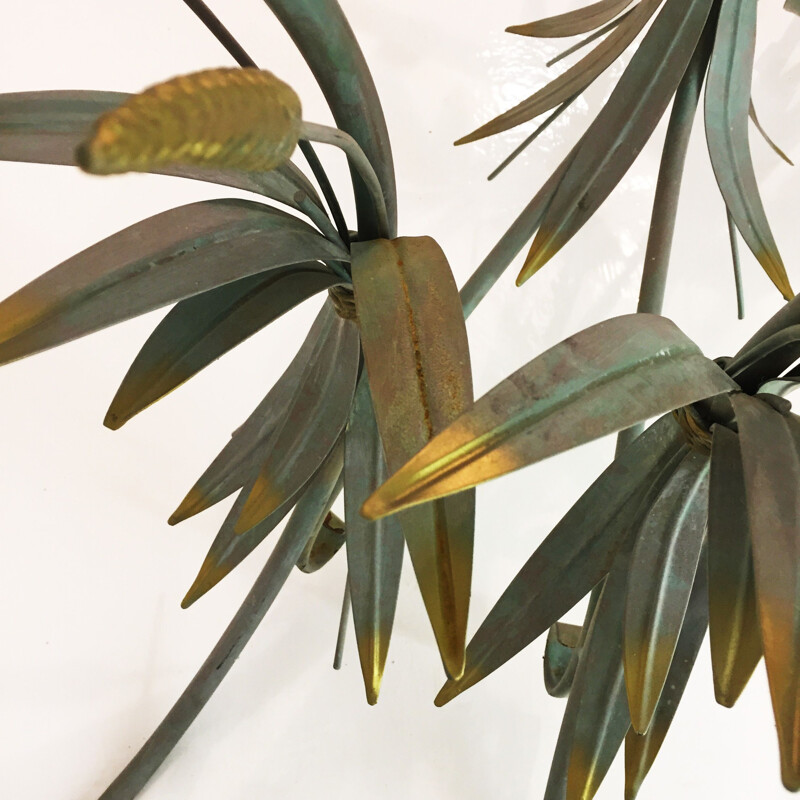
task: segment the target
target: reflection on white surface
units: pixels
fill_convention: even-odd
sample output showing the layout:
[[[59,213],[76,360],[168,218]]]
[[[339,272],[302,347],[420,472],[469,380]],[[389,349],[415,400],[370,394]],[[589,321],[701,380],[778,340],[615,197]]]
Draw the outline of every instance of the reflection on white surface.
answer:
[[[164,522],[174,506],[287,363],[314,313],[313,301],[291,313],[115,434],[100,426],[106,407],[134,354],[161,314],[140,319],[0,370],[4,558],[0,562],[0,632],[7,646],[0,670],[0,796],[21,800],[92,798],[104,788],[153,729],[211,648],[263,563],[269,543],[187,613],[177,606],[228,507],[215,509],[173,529]],[[330,670],[345,564],[340,556],[313,577],[296,573],[212,702],[141,797],[145,800],[270,798],[516,800],[541,797],[564,703],[546,696],[541,681],[541,641],[502,671],[442,710],[431,705],[442,679],[439,661],[410,569],[406,571],[380,704],[366,707],[352,636],[341,674]],[[564,9],[566,3],[381,3],[341,0],[368,56],[386,108],[397,165],[401,234],[435,236],[462,284],[596,113],[614,81],[604,78],[494,183],[483,178],[526,134],[530,127],[457,149],[450,142],[529,95],[552,74],[543,64],[561,48],[501,33],[505,26]],[[520,258],[469,321],[477,390],[480,394],[542,350],[581,328],[635,308],[662,127],[619,187],[568,247],[521,289],[513,287]],[[135,90],[171,75],[230,62],[179,1],[118,4],[81,0],[77,5],[31,0],[5,8],[0,70],[4,92],[59,87]],[[180,203],[236,193],[159,177],[92,179],[65,168],[0,164],[3,297],[52,265],[123,226]],[[714,705],[708,655],[704,649],[664,749],[642,791],[642,799],[724,797],[729,800],[782,799],[775,736],[762,667],[732,713]],[[749,254],[743,257],[749,317],[737,322],[722,203],[713,183],[699,120],[687,166],[665,311],[712,356],[732,353],[779,306],[779,298]],[[614,443],[604,440],[497,481],[480,489],[472,631],[543,536],[605,465]],[[800,161],[798,19],[763,3],[754,95],[763,124],[791,156]],[[259,0],[211,3],[258,60],[298,89],[308,119],[325,123],[330,118],[300,58]],[[753,151],[764,201],[794,285],[800,285],[796,205],[800,177],[753,135]],[[597,797],[606,800],[623,795],[620,758]],[[335,181],[345,187],[345,166],[337,154],[325,154]]]

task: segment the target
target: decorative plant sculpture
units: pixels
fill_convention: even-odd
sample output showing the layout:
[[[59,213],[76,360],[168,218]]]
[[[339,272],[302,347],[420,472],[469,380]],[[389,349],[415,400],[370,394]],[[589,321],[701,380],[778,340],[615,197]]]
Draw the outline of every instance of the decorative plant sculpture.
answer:
[[[654,20],[596,121],[459,293],[444,254],[432,238],[397,236],[395,180],[383,112],[360,49],[336,0],[266,0],[312,68],[339,128],[304,121],[300,99],[288,85],[254,63],[201,0],[185,0],[242,67],[183,74],[134,95],[79,90],[0,95],[0,159],[79,166],[90,173],[159,172],[244,189],[290,208],[291,214],[261,200],[210,200],[175,208],[135,224],[70,258],[0,303],[0,364],[20,359],[157,308],[175,304],[143,345],[112,402],[104,423],[114,430],[300,302],[326,290],[327,298],[290,366],[195,484],[168,521],[173,525],[239,492],[182,604],[188,607],[241,563],[291,512],[264,568],[229,628],[160,726],[102,797],[111,800],[134,797],[152,776],[221,682],[296,565],[306,573],[320,569],[345,545],[348,569],[343,618],[351,606],[367,701],[376,704],[387,657],[406,543],[447,678],[436,702],[442,705],[489,674],[550,628],[544,668],[548,692],[569,697],[546,800],[592,798],[622,742],[626,741],[627,797],[634,797],[668,730],[705,632],[710,627],[717,700],[733,705],[763,653],[766,660],[786,788],[800,789],[797,616],[800,422],[779,393],[799,378],[790,368],[800,355],[800,304],[790,301],[731,359],[711,360],[660,312],[686,145],[704,80],[708,147],[729,217],[784,297],[793,297],[759,198],[747,142],[756,0],[638,0],[610,0],[513,30],[530,36],[609,35],[593,52],[528,100],[461,141],[499,132],[554,108],[560,113]],[[651,226],[639,312],[587,328],[545,352],[474,403],[465,320],[531,235],[537,234],[519,281],[529,278],[572,237],[614,188],[674,97]],[[476,484],[620,430],[618,455],[532,555],[467,647]],[[358,222],[351,231],[311,141],[338,146],[349,158]],[[558,620],[588,593],[592,595],[583,628]],[[289,159],[300,147],[325,198]],[[332,503],[344,491],[344,520],[331,513]],[[642,435],[637,426],[662,414]]]

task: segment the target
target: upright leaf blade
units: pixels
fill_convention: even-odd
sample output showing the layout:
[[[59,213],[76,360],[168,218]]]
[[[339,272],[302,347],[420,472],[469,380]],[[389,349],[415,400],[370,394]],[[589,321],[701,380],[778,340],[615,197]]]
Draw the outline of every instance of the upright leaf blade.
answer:
[[[348,253],[295,218],[264,205],[242,200],[211,200],[191,204],[163,212],[112,235],[53,268],[0,303],[0,363],[6,363],[64,343],[163,306],[270,269],[320,259],[348,259]]]
[[[692,450],[683,459],[644,518],[636,537],[629,574],[624,626],[624,657],[625,677],[632,727],[641,735],[648,730],[668,675],[688,604],[704,539],[708,507],[708,482],[709,460],[706,454]]]
[[[647,499],[660,485],[660,477],[683,447],[681,435],[672,415],[660,419],[623,451],[586,491],[536,550],[507,588],[469,643],[465,672],[461,680],[446,683],[435,700],[437,705],[442,705],[490,674],[531,643],[592,590],[608,571],[619,548],[631,531],[640,512],[640,503],[647,507]]]
[[[358,243],[353,248],[353,283],[366,367],[377,421],[390,472],[395,469],[467,408],[473,397],[466,330],[458,293],[444,254],[432,239],[421,237]],[[400,520],[426,607],[448,675],[458,675],[462,672],[471,575],[474,519],[474,492],[458,498],[430,504],[402,515]]]
[[[800,421],[793,415],[784,416],[762,401],[744,394],[734,394],[732,398],[739,430],[748,516],[751,534],[757,599],[764,653],[781,755],[782,779],[786,788],[795,791],[800,789],[800,634],[800,571],[796,568],[799,561],[800,501],[800,456],[797,451],[800,440]]]
[[[312,71],[332,111],[337,127],[351,135],[358,143],[378,175],[383,191],[389,219],[390,235],[395,234],[397,209],[395,178],[388,133],[383,112],[375,86],[362,52],[342,10],[336,0],[264,0],[292,38]],[[359,231],[363,239],[371,239],[378,235],[378,223],[371,198],[361,178],[353,171],[353,182],[356,195]]]
[[[347,525],[347,543],[348,575],[357,645],[367,699],[371,705],[377,702],[385,666],[395,613],[404,551],[403,533],[396,516],[375,522],[366,520],[360,513],[362,503],[386,477],[386,468],[382,442],[379,435],[367,379],[363,375],[356,390],[353,406],[345,435],[345,514]]]
[[[218,358],[304,300],[341,281],[332,271],[317,262],[310,262],[269,271],[265,274],[242,279],[179,302],[158,325],[145,343],[128,371],[109,408],[104,423],[109,428],[118,429],[135,415],[179,386]]]
[[[765,213],[758,189],[750,153],[748,120],[749,116],[756,27],[756,0],[726,0],[721,6],[714,49],[709,70],[705,104],[706,133],[713,170],[727,207],[744,239],[773,283],[788,301],[794,295]]]
[[[562,341],[496,386],[388,480],[365,504],[365,514],[377,517],[416,503],[451,494],[681,406],[705,397],[736,389],[735,385],[718,367],[701,355],[697,347],[668,320],[645,313],[612,318]]]
[[[742,692],[763,653],[756,603],[756,592],[745,482],[739,438],[736,433],[721,425],[715,425],[713,429],[708,522],[708,599],[711,655],[716,700],[722,705],[732,707]]]

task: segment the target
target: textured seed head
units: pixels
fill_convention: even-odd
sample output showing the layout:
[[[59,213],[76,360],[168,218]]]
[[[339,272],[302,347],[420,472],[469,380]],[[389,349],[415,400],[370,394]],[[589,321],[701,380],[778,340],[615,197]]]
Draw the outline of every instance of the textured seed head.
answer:
[[[98,117],[89,136],[76,150],[77,161],[84,170],[96,174],[110,174],[134,171],[152,171],[175,165],[184,165],[262,171],[273,169],[288,160],[297,143],[301,124],[301,104],[293,89],[270,73],[254,69],[220,68],[177,77],[132,96],[118,108]]]

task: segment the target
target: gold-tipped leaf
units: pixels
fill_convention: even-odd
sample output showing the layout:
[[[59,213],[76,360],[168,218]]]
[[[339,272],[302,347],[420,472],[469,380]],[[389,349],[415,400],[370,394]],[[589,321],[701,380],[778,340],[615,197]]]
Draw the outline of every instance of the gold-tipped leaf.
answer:
[[[782,781],[788,790],[800,790],[800,572],[797,567],[800,556],[800,452],[800,420],[793,414],[781,414],[762,400],[740,393],[732,396],[740,440],[748,518],[751,536],[757,600],[764,654],[781,756]]]
[[[629,6],[633,0],[601,0],[576,10],[553,16],[530,23],[507,27],[506,32],[532,37],[546,38],[567,37],[589,32],[610,21]]]
[[[699,399],[736,389],[736,385],[669,320],[654,315],[636,314],[611,319],[580,332],[551,348],[495,387],[394,474],[365,504],[364,514],[375,518],[434,498],[452,494]]]
[[[88,138],[79,147],[75,155],[81,168],[94,174],[114,174],[135,171],[147,171],[176,164],[258,171],[270,170],[288,161],[298,141],[302,121],[300,100],[292,88],[268,72],[255,69],[220,68],[179,76],[132,96],[120,106],[97,119]]]
[[[464,411],[472,401],[472,386],[466,330],[458,292],[446,258],[437,244],[428,237],[407,237],[390,241],[381,239],[353,246],[353,283],[369,385],[389,471],[397,470],[405,461]],[[461,497],[426,505],[401,516],[400,522],[446,671],[454,677],[462,673],[471,577],[474,517],[474,492]]]
[[[721,193],[739,231],[770,279],[788,301],[794,295],[764,210],[756,180],[750,152],[748,122],[751,105],[751,88],[756,32],[756,0],[732,0],[721,5],[714,49],[710,64],[705,99],[705,118],[708,147],[714,173]]]

